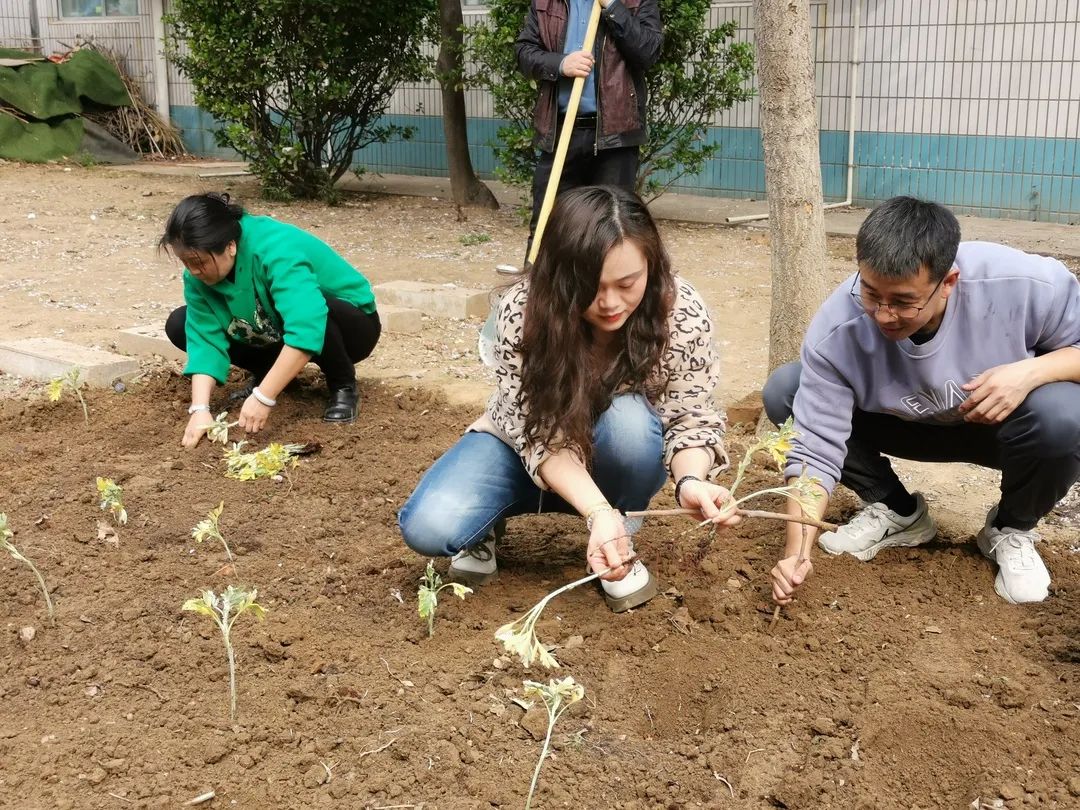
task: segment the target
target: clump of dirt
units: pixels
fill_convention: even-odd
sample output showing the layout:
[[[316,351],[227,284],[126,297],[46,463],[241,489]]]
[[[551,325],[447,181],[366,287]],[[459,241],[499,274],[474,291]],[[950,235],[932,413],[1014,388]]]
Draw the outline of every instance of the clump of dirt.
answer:
[[[493,640],[493,630],[556,586],[580,575],[585,537],[578,519],[540,516],[511,520],[499,579],[465,601],[443,600],[431,640],[416,613],[415,590],[425,563],[403,546],[394,515],[425,469],[475,417],[427,391],[362,382],[363,416],[349,428],[321,423],[321,390],[305,383],[281,399],[267,439],[322,444],[281,482],[226,480],[219,447],[179,448],[188,386],[164,373],[119,393],[90,392],[90,425],[72,402],[0,402],[0,506],[18,532],[14,541],[44,570],[57,606],[57,627],[50,627],[30,573],[9,559],[0,570],[5,639],[0,676],[0,804],[22,808],[172,807],[213,788],[216,806],[272,808],[358,807],[521,808],[539,748],[534,725],[518,703],[523,678],[547,678],[506,658]],[[535,802],[537,808],[898,808],[965,807],[975,798],[1060,808],[1077,806],[1080,697],[1076,652],[1080,560],[1055,539],[1041,547],[1054,576],[1054,594],[1043,606],[1008,606],[993,593],[993,571],[966,536],[945,536],[925,548],[883,552],[873,563],[818,557],[816,574],[770,635],[767,575],[780,547],[780,524],[752,520],[713,541],[699,560],[700,537],[683,518],[648,519],[637,546],[667,590],[642,609],[613,616],[595,589],[578,588],[548,607],[539,631],[587,694],[563,720]],[[257,587],[268,619],[236,623],[240,715],[228,722],[227,666],[219,634],[207,619],[179,611],[183,600],[230,582]],[[123,486],[130,519],[115,544],[98,540],[94,477],[110,476]],[[191,527],[223,499],[222,527],[237,557],[234,575],[224,576],[221,548],[191,542]],[[670,507],[670,486],[656,500]]]

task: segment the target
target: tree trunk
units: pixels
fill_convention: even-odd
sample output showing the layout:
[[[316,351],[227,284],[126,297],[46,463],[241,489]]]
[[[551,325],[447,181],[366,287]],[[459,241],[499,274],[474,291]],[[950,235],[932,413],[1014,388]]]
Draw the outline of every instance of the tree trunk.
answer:
[[[772,299],[770,326],[769,371],[798,358],[802,339],[812,318],[826,294],[825,270],[826,252],[813,60],[810,39],[809,0],[754,0],[755,36],[759,79],[761,121],[770,222]]]
[[[443,112],[443,124],[449,168],[451,192],[454,202],[460,206],[472,206],[498,209],[498,203],[490,189],[476,176],[469,155],[464,96],[461,86],[464,69],[461,0],[440,0],[440,48],[436,66],[441,89]]]

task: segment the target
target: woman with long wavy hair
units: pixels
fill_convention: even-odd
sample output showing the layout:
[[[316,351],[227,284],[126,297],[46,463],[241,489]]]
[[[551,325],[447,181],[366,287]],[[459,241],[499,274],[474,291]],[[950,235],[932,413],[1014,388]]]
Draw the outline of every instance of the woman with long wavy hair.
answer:
[[[674,276],[657,229],[644,203],[630,191],[605,186],[574,189],[558,196],[536,262],[526,278],[509,288],[498,306],[496,361],[497,386],[483,415],[425,475],[398,515],[406,544],[425,556],[452,556],[450,578],[481,585],[496,576],[495,541],[508,517],[539,512],[582,514],[589,533],[586,562],[599,574],[608,604],[616,612],[636,607],[656,595],[657,583],[633,552],[632,538],[641,520],[625,518],[621,512],[644,509],[670,476],[676,481],[676,501],[723,526],[739,520],[723,508],[729,492],[707,480],[726,466],[722,420],[711,399],[719,375],[712,324],[701,298],[688,282]]]

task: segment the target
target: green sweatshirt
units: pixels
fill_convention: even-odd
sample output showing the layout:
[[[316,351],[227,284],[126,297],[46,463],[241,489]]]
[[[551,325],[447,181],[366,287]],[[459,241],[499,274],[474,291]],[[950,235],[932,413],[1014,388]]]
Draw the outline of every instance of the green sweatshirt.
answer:
[[[374,295],[368,280],[325,243],[300,228],[267,217],[244,214],[240,221],[241,230],[233,273],[211,287],[184,270],[184,293],[187,306],[186,329],[188,361],[184,371],[185,375],[205,374],[224,384],[230,365],[228,350],[232,341],[258,346],[281,342],[310,355],[319,354],[323,348],[328,310],[324,294],[346,301],[371,314],[376,310]]]

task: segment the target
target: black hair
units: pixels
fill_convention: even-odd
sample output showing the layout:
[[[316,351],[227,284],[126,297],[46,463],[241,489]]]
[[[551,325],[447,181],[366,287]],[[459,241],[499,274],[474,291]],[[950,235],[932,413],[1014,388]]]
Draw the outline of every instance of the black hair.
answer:
[[[159,242],[159,249],[179,248],[221,254],[230,242],[238,241],[241,234],[240,220],[245,210],[238,204],[231,202],[228,194],[211,193],[187,196],[175,207],[167,220],[163,234]]]
[[[860,265],[883,277],[897,279],[916,276],[922,266],[927,266],[932,283],[940,281],[953,266],[961,236],[959,223],[951,211],[939,204],[906,196],[898,196],[890,199],[871,211],[859,229],[856,240],[856,258]]]

